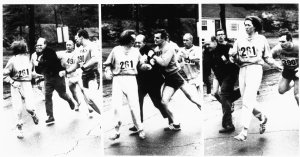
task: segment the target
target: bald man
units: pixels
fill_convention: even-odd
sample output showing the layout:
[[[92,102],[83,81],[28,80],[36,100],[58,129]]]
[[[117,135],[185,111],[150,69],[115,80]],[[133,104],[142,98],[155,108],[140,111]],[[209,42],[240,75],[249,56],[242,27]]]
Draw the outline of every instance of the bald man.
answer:
[[[199,79],[200,73],[200,55],[201,51],[200,47],[194,45],[193,42],[193,38],[192,34],[188,33],[186,33],[183,37],[183,42],[184,46],[181,50],[179,54],[180,54],[181,64],[183,70],[187,78],[186,78],[188,83],[194,86],[200,91],[200,77]]]
[[[138,85],[138,91],[140,108],[140,112],[141,122],[143,122],[143,102],[146,95],[148,94],[152,101],[154,105],[161,113],[164,118],[168,118],[167,113],[161,103],[161,95],[160,90],[164,79],[161,72],[159,71],[158,66],[154,64],[154,60],[150,61],[150,57],[149,59],[148,54],[151,50],[153,53],[153,51],[145,42],[145,36],[141,34],[140,34],[136,36],[135,43],[135,47],[139,48],[139,50],[142,56],[148,57],[146,62],[152,65],[152,69],[150,70],[142,70],[138,69],[137,81]],[[128,129],[132,131],[137,131],[137,130],[134,126],[130,128]]]
[[[73,97],[77,103],[77,104],[75,107],[75,111],[79,111],[79,106],[84,103],[84,100],[83,99],[85,95],[83,93],[83,86],[81,81],[79,81],[81,75],[79,71],[75,71],[71,73],[70,73],[65,76],[67,81],[66,81],[70,91],[71,92]],[[67,69],[71,67],[72,65],[76,64],[79,54],[80,56],[78,49],[76,52],[75,48],[74,43],[72,40],[68,40],[66,43],[66,50],[57,52],[58,59],[59,58],[60,58],[62,66]],[[92,114],[93,110],[88,104],[88,108],[90,114],[91,112]],[[79,91],[77,87],[79,87],[80,91]],[[91,113],[90,116],[92,116]]]
[[[53,91],[56,90],[60,97],[67,101],[68,102],[71,109],[72,110],[74,109],[75,105],[75,104],[71,98],[66,92],[65,78],[59,76],[59,71],[64,70],[66,69],[61,65],[61,62],[57,55],[55,51],[47,46],[47,42],[45,38],[40,38],[37,40],[36,49],[37,53],[36,60],[34,61],[36,73],[43,74],[45,79],[45,101],[46,111],[48,118],[45,122],[48,124],[53,123],[55,121],[53,113],[53,104],[52,99]]]

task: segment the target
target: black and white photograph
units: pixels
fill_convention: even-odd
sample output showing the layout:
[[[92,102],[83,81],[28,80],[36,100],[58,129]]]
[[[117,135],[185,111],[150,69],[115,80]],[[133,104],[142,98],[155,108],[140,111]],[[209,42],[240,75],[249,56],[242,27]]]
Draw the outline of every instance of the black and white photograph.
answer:
[[[54,156],[58,157],[69,156],[103,156],[101,113],[102,112],[102,99],[100,74],[101,56],[99,37],[99,4],[35,4],[2,4],[3,31],[3,101],[1,104],[2,111],[0,116],[1,132],[0,136],[1,142],[1,156]]]
[[[199,21],[199,4],[101,4],[102,49],[103,71],[103,94],[104,110],[103,117],[106,121],[103,123],[104,149],[104,155],[164,155],[172,156],[199,155],[203,154],[202,131],[202,118],[201,99],[200,64],[201,56],[197,24]]]
[[[1,72],[0,97],[0,157],[90,157],[115,156],[300,156],[299,131],[300,121],[299,96],[299,2],[295,0],[256,1],[242,0],[214,0],[210,1],[198,0],[84,0],[67,1],[51,0],[46,1],[34,0],[1,0],[0,5],[0,37],[2,38],[0,60],[2,64]]]
[[[204,102],[206,109],[204,113],[204,156],[299,156],[299,88],[298,90],[299,79],[298,69],[299,65],[299,35],[298,10],[299,4],[294,4],[201,4],[201,10],[202,14],[201,21],[202,30],[200,36],[202,42],[203,64]]]

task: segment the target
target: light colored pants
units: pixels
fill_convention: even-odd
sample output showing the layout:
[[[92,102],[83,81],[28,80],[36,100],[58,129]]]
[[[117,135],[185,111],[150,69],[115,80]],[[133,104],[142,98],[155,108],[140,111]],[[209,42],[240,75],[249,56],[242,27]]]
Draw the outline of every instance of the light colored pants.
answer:
[[[32,87],[31,82],[19,82],[21,83],[20,88],[16,88],[12,86],[11,87],[11,100],[14,112],[15,112],[17,124],[23,124],[22,115],[23,106],[23,102],[22,97],[24,98],[25,102],[25,107],[27,111],[27,112],[32,113],[35,109],[34,104],[36,103],[32,100],[34,100],[34,96]]]
[[[243,105],[242,110],[242,124],[245,128],[249,128],[252,117],[252,113],[257,119],[261,114],[261,112],[255,108],[258,103],[256,99],[257,95],[257,92],[260,86],[262,78],[263,71],[261,65],[249,65],[244,67],[240,68],[239,75],[239,84],[242,100]]]
[[[119,109],[122,107],[123,103],[123,94],[125,95],[128,101],[128,105],[131,112],[132,120],[134,124],[138,130],[142,130],[142,124],[140,120],[139,107],[138,87],[137,85],[136,76],[115,76],[113,77],[112,88],[112,103],[114,111],[115,121],[116,126],[119,124],[117,123],[122,121],[121,120],[119,113]]]

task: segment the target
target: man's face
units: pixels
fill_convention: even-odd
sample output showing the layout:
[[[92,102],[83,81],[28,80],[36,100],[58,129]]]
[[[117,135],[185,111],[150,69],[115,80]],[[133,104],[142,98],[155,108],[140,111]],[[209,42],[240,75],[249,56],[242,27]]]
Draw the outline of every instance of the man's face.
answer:
[[[36,46],[36,52],[41,52],[45,49],[46,45],[44,40],[42,39],[38,39]]]
[[[219,44],[220,43],[221,43],[225,41],[226,36],[224,32],[225,31],[218,31],[216,34],[216,38]]]
[[[142,37],[138,36],[137,36],[135,40],[135,47],[140,48],[144,46],[145,44]]]
[[[291,41],[287,41],[286,39],[286,35],[284,35],[280,37],[279,40],[280,43],[282,48],[285,49],[290,49],[292,46],[292,42]]]
[[[82,45],[82,41],[83,37],[79,37],[77,33],[74,38],[75,38],[76,44],[77,45]]]
[[[252,21],[248,20],[246,20],[244,24],[245,26],[246,31],[248,35],[251,34],[253,34],[255,32],[255,28],[252,23]]]
[[[189,48],[193,45],[191,37],[188,35],[184,35],[183,38],[183,43],[185,47],[185,48]]]
[[[215,41],[210,41],[208,47],[209,51],[214,50],[216,48],[217,44]]]
[[[215,49],[217,45],[217,42],[215,41],[209,41],[205,43],[204,42],[205,49],[208,49],[206,50],[211,51]]]
[[[74,49],[74,45],[72,41],[67,41],[66,44],[66,49],[68,52],[72,52]]]
[[[154,35],[154,39],[155,45],[159,45],[158,46],[162,45],[162,44],[165,40],[161,38],[161,33],[157,33],[155,34]]]

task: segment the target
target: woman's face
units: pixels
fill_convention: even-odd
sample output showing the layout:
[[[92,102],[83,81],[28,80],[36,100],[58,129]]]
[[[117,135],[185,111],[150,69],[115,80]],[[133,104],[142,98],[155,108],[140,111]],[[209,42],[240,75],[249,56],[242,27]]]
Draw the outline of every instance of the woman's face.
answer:
[[[244,23],[247,34],[250,35],[254,33],[255,32],[255,28],[252,23],[252,21],[248,20],[247,19]]]

